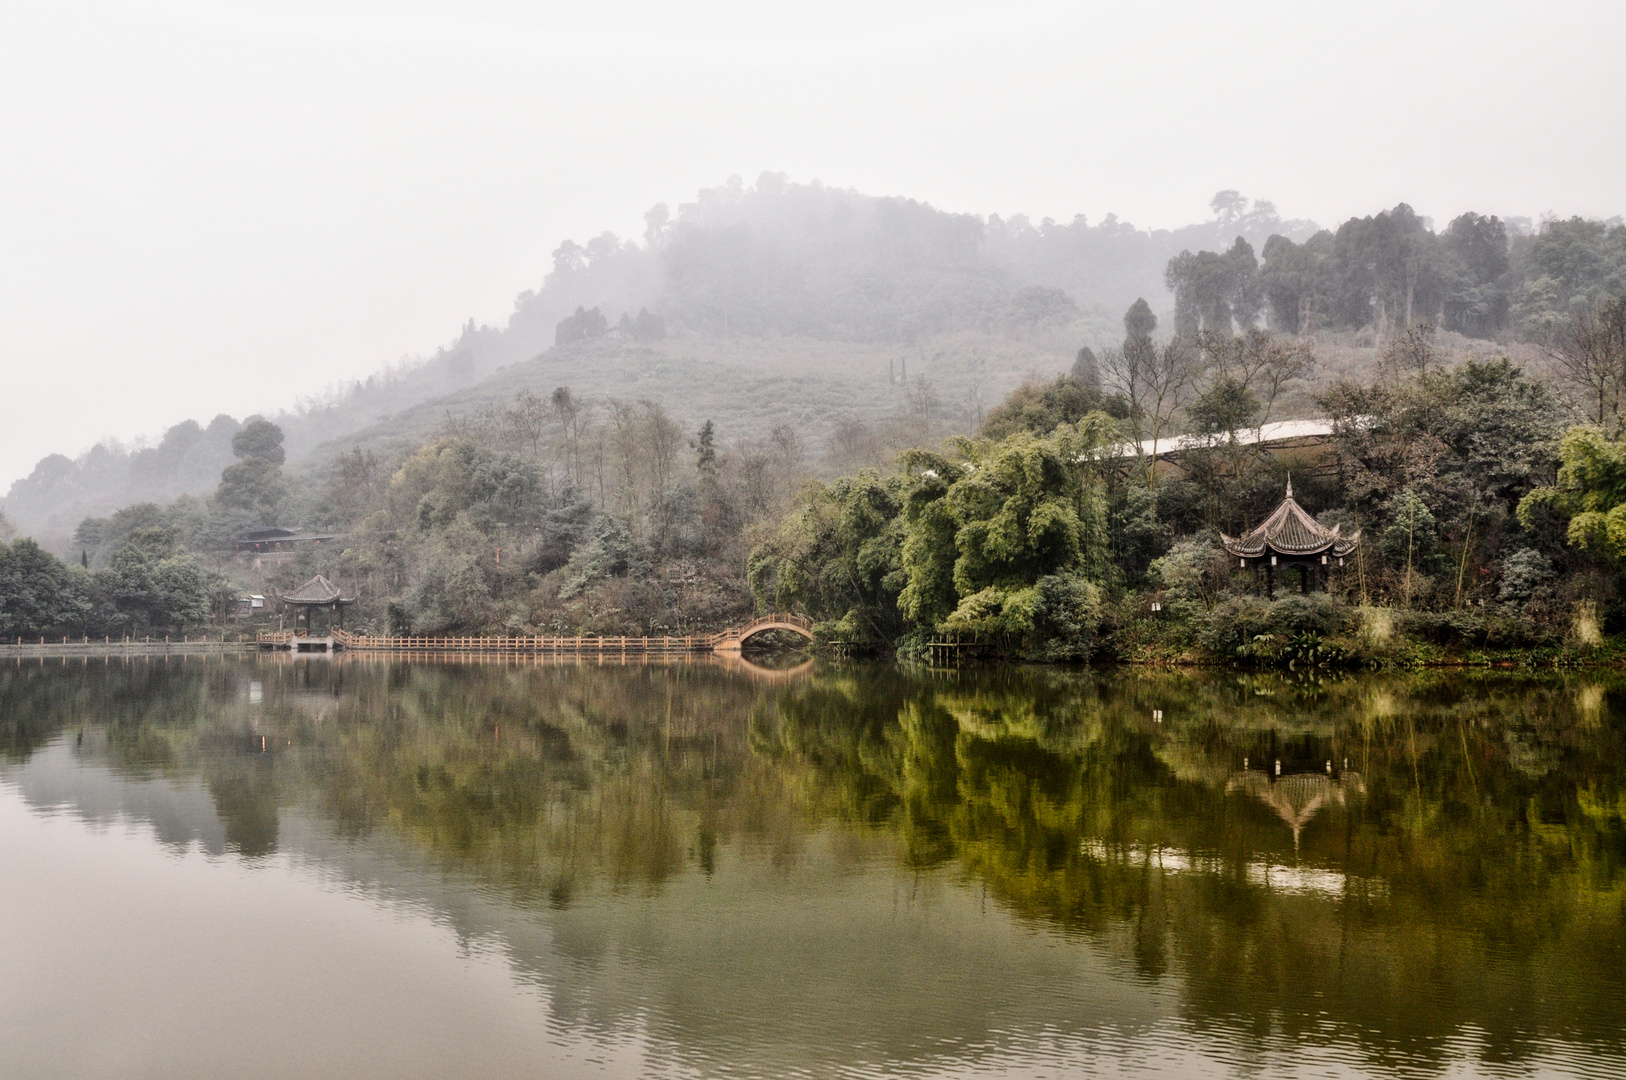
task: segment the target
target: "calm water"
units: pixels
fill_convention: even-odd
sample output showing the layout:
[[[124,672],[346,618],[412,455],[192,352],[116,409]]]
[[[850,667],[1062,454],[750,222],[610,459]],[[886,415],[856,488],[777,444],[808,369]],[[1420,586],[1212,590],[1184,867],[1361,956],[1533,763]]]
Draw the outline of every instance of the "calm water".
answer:
[[[1609,675],[1360,677],[1294,681],[1246,676],[1027,670],[912,674],[888,667],[826,668],[769,676],[704,663],[648,667],[159,659],[26,662],[0,668],[0,1075],[7,1077],[1003,1076],[1626,1076],[1626,680]]]

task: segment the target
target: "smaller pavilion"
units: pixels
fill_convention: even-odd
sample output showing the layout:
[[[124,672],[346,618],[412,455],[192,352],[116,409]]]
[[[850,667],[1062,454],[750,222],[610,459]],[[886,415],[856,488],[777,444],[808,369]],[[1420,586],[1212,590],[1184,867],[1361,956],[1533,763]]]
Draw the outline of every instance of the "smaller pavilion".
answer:
[[[300,630],[300,614],[304,616],[305,637],[313,636],[312,611],[324,609],[328,611],[327,636],[331,636],[334,626],[343,627],[343,608],[354,603],[354,598],[343,597],[340,590],[322,575],[318,574],[292,592],[277,594],[278,599],[287,607],[294,609],[295,615],[293,630],[297,636]]]
[[[1238,558],[1240,566],[1264,570],[1267,595],[1274,596],[1276,570],[1296,567],[1300,573],[1300,592],[1311,592],[1317,579],[1325,589],[1332,564],[1342,566],[1346,557],[1354,553],[1360,544],[1360,532],[1344,538],[1339,526],[1327,527],[1320,524],[1295,501],[1289,476],[1283,501],[1260,525],[1236,539],[1221,533],[1222,544],[1231,556]]]

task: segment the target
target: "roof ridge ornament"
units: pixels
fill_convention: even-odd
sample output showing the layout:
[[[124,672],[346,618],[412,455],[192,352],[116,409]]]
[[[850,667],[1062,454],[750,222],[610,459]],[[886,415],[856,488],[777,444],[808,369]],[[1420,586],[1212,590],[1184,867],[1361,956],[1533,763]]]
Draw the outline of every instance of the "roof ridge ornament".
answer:
[[[1294,498],[1291,475],[1290,471],[1287,475],[1285,494],[1285,499],[1290,499]]]

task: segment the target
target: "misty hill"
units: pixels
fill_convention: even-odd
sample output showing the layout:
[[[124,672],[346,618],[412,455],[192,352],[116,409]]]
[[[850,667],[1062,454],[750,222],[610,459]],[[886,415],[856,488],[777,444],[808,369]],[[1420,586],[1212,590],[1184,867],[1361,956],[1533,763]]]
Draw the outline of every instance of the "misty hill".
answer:
[[[29,476],[14,482],[2,506],[7,516],[22,529],[47,534],[68,532],[85,516],[104,513],[116,507],[142,501],[165,503],[180,495],[211,491],[218,484],[222,470],[235,461],[230,442],[241,426],[234,418],[221,414],[204,427],[189,419],[170,428],[156,446],[127,448],[111,443],[100,444],[75,460],[57,452],[42,459]]]
[[[717,375],[834,380],[867,407],[866,381],[848,384],[842,366],[873,376],[892,358],[916,355],[917,373],[953,380],[954,363],[930,373],[923,366],[932,355],[959,353],[1020,373],[1065,368],[1079,345],[1116,339],[1123,310],[1141,295],[1163,310],[1172,306],[1163,278],[1169,258],[1188,248],[1230,246],[1238,235],[1261,247],[1272,234],[1305,240],[1317,231],[1313,223],[1280,219],[1271,204],[1222,192],[1211,221],[1172,231],[1143,231],[1112,216],[1093,226],[1081,215],[1068,223],[947,213],[910,199],[877,197],[765,174],[750,188],[734,180],[672,210],[660,204],[645,213],[645,234],[635,241],[606,233],[582,243],[566,240],[552,253],[553,265],[541,288],[520,294],[505,327],[465,325],[456,340],[414,369],[385,374],[334,400],[282,419],[295,459],[405,408],[473,387],[503,366],[535,359],[557,344],[578,312],[598,314],[607,371],[588,371],[566,382],[584,393],[631,392],[616,356],[629,344],[724,367]],[[940,395],[954,399],[973,390],[971,376],[939,387]],[[638,314],[652,313],[660,330],[639,333]],[[982,396],[1005,385],[993,374]],[[831,351],[823,343],[871,347]],[[675,412],[700,414],[669,401]],[[626,363],[637,368],[635,348]]]
[[[657,399],[681,422],[715,419],[723,439],[757,435],[782,422],[805,425],[804,441],[814,445],[842,420],[873,421],[902,409],[911,386],[950,424],[965,424],[1027,375],[1063,371],[1081,344],[1102,345],[1121,337],[1121,313],[1144,296],[1173,329],[1177,284],[1193,309],[1244,309],[1226,299],[1238,267],[1266,255],[1252,309],[1287,328],[1275,309],[1310,310],[1334,287],[1362,296],[1363,282],[1334,280],[1347,267],[1374,264],[1360,253],[1395,230],[1387,223],[1404,218],[1410,231],[1389,245],[1433,244],[1432,224],[1403,206],[1387,217],[1353,219],[1335,235],[1304,221],[1283,221],[1271,204],[1223,191],[1212,200],[1213,218],[1175,230],[1144,230],[1110,216],[1097,223],[947,213],[912,199],[874,196],[765,174],[752,187],[733,180],[673,209],[661,204],[647,211],[641,238],[599,237],[561,243],[541,287],[521,293],[505,326],[466,325],[448,346],[280,416],[291,460],[309,466],[351,444],[403,450],[452,416],[481,409],[524,388],[540,394],[564,384],[583,395]],[[75,460],[52,454],[8,493],[2,508],[22,529],[64,535],[80,518],[135,501],[211,490],[230,454],[214,429],[201,442],[198,424],[179,425],[150,451],[101,446]],[[1577,220],[1549,224],[1533,237],[1518,223],[1496,235],[1511,252],[1500,294],[1550,314],[1626,274],[1626,227]],[[1584,282],[1564,277],[1570,265],[1595,267]],[[1397,265],[1414,266],[1407,247]]]
[[[1011,337],[970,332],[938,335],[913,347],[833,342],[810,338],[727,338],[687,333],[645,343],[609,337],[556,346],[527,361],[505,366],[475,385],[422,402],[309,450],[304,466],[320,471],[334,454],[358,445],[384,460],[417,447],[456,418],[477,417],[527,391],[545,399],[556,387],[565,386],[589,400],[657,401],[691,433],[703,420],[713,420],[723,444],[766,437],[776,425],[791,424],[805,447],[817,457],[839,426],[874,429],[908,414],[944,430],[973,431],[984,413],[1029,375],[1053,375],[1072,363],[1079,328],[1098,329],[1082,319],[1049,330]]]
[[[672,210],[662,204],[649,210],[641,239],[609,235],[561,243],[541,287],[520,294],[506,326],[465,325],[455,339],[428,358],[396,367],[281,417],[292,461],[306,458],[319,446],[356,437],[394,447],[425,433],[451,409],[473,408],[522,384],[542,392],[562,383],[588,394],[659,396],[680,418],[716,417],[722,430],[750,434],[781,420],[812,416],[821,424],[844,412],[870,419],[893,408],[886,371],[891,360],[931,379],[950,414],[996,400],[1027,372],[1064,369],[1081,341],[1111,339],[1118,314],[1140,294],[1166,306],[1163,264],[1183,247],[1228,243],[1238,234],[1260,243],[1276,232],[1307,237],[1313,225],[1279,221],[1267,203],[1225,202],[1212,221],[1172,232],[1139,230],[1112,217],[1092,226],[1081,216],[1066,224],[945,213],[919,201],[873,196],[764,174],[753,187],[732,181]],[[191,423],[171,429],[156,448],[132,450],[108,443],[74,459],[50,454],[5,497],[4,510],[22,529],[40,533],[65,533],[81,518],[135,501],[211,491],[229,457],[229,432],[198,450]],[[607,335],[586,350],[585,368],[568,350],[550,356],[561,327],[579,308],[603,314]],[[658,340],[628,340],[620,331],[641,312],[652,313],[661,328]],[[480,389],[499,369],[531,364]]]

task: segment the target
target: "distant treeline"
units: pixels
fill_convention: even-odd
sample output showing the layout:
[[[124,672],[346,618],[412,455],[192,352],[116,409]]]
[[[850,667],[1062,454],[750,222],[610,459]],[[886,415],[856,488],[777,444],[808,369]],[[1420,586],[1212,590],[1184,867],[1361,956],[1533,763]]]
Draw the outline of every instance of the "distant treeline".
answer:
[[[1626,287],[1626,227],[1575,218],[1544,223],[1538,232],[1511,233],[1505,221],[1471,212],[1460,215],[1437,234],[1409,206],[1402,204],[1374,216],[1348,220],[1334,232],[1322,230],[1300,243],[1280,234],[1269,237],[1258,260],[1251,245],[1240,235],[1226,251],[1184,251],[1168,263],[1165,280],[1176,301],[1175,332],[1191,339],[1202,329],[1229,332],[1235,323],[1245,328],[1263,320],[1273,329],[1304,336],[1323,329],[1370,330],[1379,341],[1420,322],[1480,339],[1511,335],[1545,342],[1569,320]]]
[[[70,530],[87,514],[105,513],[112,508],[138,502],[166,502],[180,495],[209,491],[217,484],[222,470],[234,460],[231,443],[241,426],[233,417],[221,414],[205,427],[190,419],[170,427],[155,447],[126,447],[112,441],[101,443],[75,460],[56,452],[41,459],[29,476],[14,482],[3,504],[6,514],[23,528]]]

